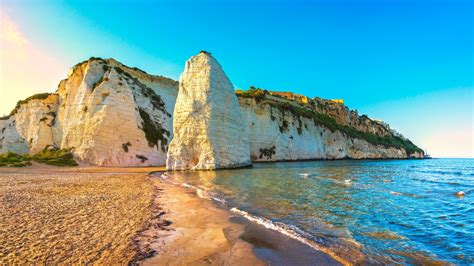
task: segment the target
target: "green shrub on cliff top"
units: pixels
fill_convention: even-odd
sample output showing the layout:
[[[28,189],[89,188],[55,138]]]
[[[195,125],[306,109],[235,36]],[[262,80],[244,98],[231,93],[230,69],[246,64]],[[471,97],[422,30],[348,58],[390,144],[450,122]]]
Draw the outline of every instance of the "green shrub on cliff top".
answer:
[[[386,147],[404,148],[408,156],[409,155],[415,152],[424,152],[408,139],[403,139],[397,136],[391,135],[383,136],[379,136],[371,133],[360,131],[352,127],[341,125],[337,123],[335,119],[327,115],[323,114],[302,106],[296,103],[294,104],[284,101],[285,102],[269,100],[264,102],[266,103],[282,112],[288,112],[292,114],[295,118],[299,119],[302,117],[313,120],[315,124],[322,126],[333,132],[337,130],[352,138],[356,138],[364,140],[374,145],[380,145]],[[265,97],[266,93],[260,94],[259,90],[252,86],[248,91],[236,91],[237,96],[248,98],[256,98],[257,103],[262,101]],[[285,129],[285,124],[279,127],[281,132]],[[298,134],[302,130],[300,122],[298,130]],[[362,118],[366,118],[366,116],[362,116]]]
[[[40,100],[48,98],[53,93],[38,93],[40,94],[35,94],[23,100],[18,101],[15,107],[8,116],[2,117],[2,120],[6,120],[7,119],[11,116],[15,115],[18,111],[22,104],[26,104],[27,103],[31,100],[37,99],[41,99]]]
[[[343,133],[352,138],[356,138],[365,140],[370,143],[374,145],[380,145],[386,147],[390,147],[401,148],[405,149],[408,155],[417,152],[422,152],[422,150],[412,143],[410,140],[391,135],[383,136],[379,136],[371,133],[360,131],[352,127],[347,126],[338,124],[335,119],[327,115],[315,112],[312,110],[303,107],[299,107],[286,103],[281,104],[277,104],[277,108],[281,110],[288,111],[294,115],[298,117],[302,116],[313,120],[316,125],[324,126],[328,129],[333,132],[337,130]]]
[[[268,93],[267,91],[260,88],[257,88],[253,86],[250,86],[249,90],[244,91],[242,90],[236,90],[236,92],[237,96],[247,98],[253,98],[258,102],[259,102],[264,99],[266,94]]]

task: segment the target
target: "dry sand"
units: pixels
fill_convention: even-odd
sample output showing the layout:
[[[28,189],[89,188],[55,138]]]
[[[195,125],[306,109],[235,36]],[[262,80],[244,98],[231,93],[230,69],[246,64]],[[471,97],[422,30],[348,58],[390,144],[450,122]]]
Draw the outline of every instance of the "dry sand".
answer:
[[[109,264],[125,264],[132,260],[136,254],[135,244],[132,239],[146,224],[149,217],[153,190],[152,182],[147,176],[148,169],[128,169],[125,174],[115,174],[115,169],[85,168],[65,168],[36,166],[21,168],[0,168],[0,264],[49,263],[86,263]]]

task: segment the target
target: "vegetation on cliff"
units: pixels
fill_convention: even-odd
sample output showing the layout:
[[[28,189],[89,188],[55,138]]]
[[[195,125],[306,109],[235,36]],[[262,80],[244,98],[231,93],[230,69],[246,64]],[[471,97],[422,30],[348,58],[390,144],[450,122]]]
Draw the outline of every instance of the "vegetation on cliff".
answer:
[[[160,126],[162,125],[156,125],[152,120],[147,112],[141,108],[139,108],[139,112],[141,117],[143,121],[142,126],[142,130],[144,131],[145,135],[146,138],[150,147],[157,146],[161,143],[161,148],[163,152],[165,152],[167,148],[168,141],[165,135],[169,137],[170,135],[169,131],[168,131]]]
[[[303,124],[301,118],[306,118],[312,120],[315,125],[323,126],[332,132],[339,131],[352,138],[356,138],[364,140],[374,145],[380,145],[385,147],[404,148],[408,156],[409,155],[415,152],[423,152],[420,148],[415,145],[409,140],[394,135],[380,136],[370,133],[361,131],[349,126],[338,124],[335,119],[327,115],[315,111],[297,102],[285,98],[283,101],[279,101],[272,99],[267,99],[268,91],[258,88],[252,86],[248,91],[237,90],[236,93],[238,97],[247,98],[253,98],[258,103],[268,104],[273,108],[278,109],[284,118],[285,113],[289,113],[298,120],[299,123],[297,128],[298,134],[302,134],[302,126]],[[282,124],[279,126],[281,133],[288,128],[288,122],[283,119]],[[276,120],[272,112],[272,114],[272,120]]]
[[[135,82],[135,84],[139,87],[142,94],[149,99],[154,108],[159,110],[163,113],[167,115],[169,118],[172,115],[168,113],[166,109],[165,104],[161,96],[156,94],[153,89],[150,88],[128,73],[121,68],[119,67],[114,67],[114,68],[119,74],[124,76],[127,80],[129,79]]]
[[[272,157],[272,156],[276,154],[276,148],[274,144],[271,148],[261,148],[259,149],[260,153],[260,157],[258,158],[262,159],[264,157],[268,158],[266,159],[271,159]]]
[[[124,143],[123,142],[122,147],[125,152],[128,152],[129,151],[129,147],[133,145],[129,142],[126,143]]]
[[[103,65],[104,63],[103,68],[105,72],[114,65],[118,65],[118,68],[122,68],[129,69],[127,70],[134,72],[132,71],[138,72],[142,75],[147,77],[152,80],[158,81],[163,84],[170,86],[177,86],[178,82],[172,79],[163,76],[150,74],[145,71],[141,69],[136,67],[132,67],[125,65],[114,59],[113,58],[105,59],[98,57],[90,57],[90,58],[81,62],[80,62],[73,66],[73,71],[75,71],[81,65],[95,61]]]
[[[45,149],[38,153],[32,156],[28,155],[21,155],[11,152],[4,154],[0,154],[0,167],[4,166],[11,167],[20,167],[30,165],[32,160],[41,163],[57,166],[76,166],[78,165],[74,159],[70,149],[45,148]]]
[[[239,97],[247,98],[251,98],[255,99],[257,103],[263,100],[268,93],[269,92],[260,88],[257,88],[253,86],[251,86],[249,90],[243,90],[237,89],[236,91],[236,95]]]
[[[70,149],[45,148],[40,152],[33,156],[32,155],[32,160],[36,161],[40,163],[44,163],[49,165],[62,166],[76,166],[78,165],[74,159]]]
[[[15,153],[11,152],[9,152],[5,154],[0,154],[0,167],[22,167],[24,166],[31,165],[31,163],[28,155],[19,155]]]

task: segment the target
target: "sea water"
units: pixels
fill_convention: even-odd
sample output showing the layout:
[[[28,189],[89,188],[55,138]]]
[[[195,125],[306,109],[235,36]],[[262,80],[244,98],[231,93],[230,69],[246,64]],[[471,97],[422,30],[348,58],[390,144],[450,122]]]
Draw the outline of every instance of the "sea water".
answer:
[[[253,168],[248,169],[171,173],[167,176],[173,182],[196,189],[199,195],[214,200],[230,209],[237,215],[241,215],[252,221],[283,233],[316,248],[323,247],[333,249],[335,253],[350,260],[352,250],[357,249],[366,255],[365,263],[402,264],[425,264],[438,261],[459,264],[474,264],[474,159],[432,159],[428,160],[359,160],[288,162],[254,164]]]

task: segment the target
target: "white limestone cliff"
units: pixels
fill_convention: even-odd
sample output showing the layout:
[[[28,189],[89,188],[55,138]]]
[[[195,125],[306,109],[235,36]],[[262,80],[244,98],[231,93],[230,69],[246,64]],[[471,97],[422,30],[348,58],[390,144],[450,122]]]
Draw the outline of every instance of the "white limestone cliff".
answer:
[[[19,102],[9,116],[0,118],[0,153],[13,152],[21,154],[34,154],[50,146],[71,149],[76,160],[81,163],[105,166],[130,166],[165,165],[172,170],[230,168],[249,165],[253,162],[316,159],[336,159],[349,158],[358,159],[381,158],[423,158],[424,152],[385,124],[357,114],[341,104],[317,98],[312,99],[299,95],[305,101],[295,100],[293,94],[284,92],[291,100],[271,92],[261,95],[238,93],[237,99],[231,83],[216,60],[207,53],[201,53],[187,61],[178,89],[178,82],[164,77],[150,75],[138,69],[128,67],[112,59],[92,58],[74,66],[65,80],[61,81],[55,93],[37,94]],[[313,115],[332,120],[329,124],[314,119]]]
[[[251,159],[255,162],[264,161],[283,161],[317,159],[341,159],[348,158],[357,159],[406,158],[411,157],[418,158],[422,158],[424,154],[417,152],[408,156],[405,149],[373,144],[361,138],[352,137],[338,130],[331,130],[327,127],[317,123],[312,119],[302,116],[295,115],[292,111],[279,109],[268,103],[272,101],[257,101],[252,98],[239,97],[242,113],[247,125],[249,134]],[[368,132],[373,131],[373,128],[369,127]]]
[[[95,60],[76,66],[67,80],[62,82],[58,90],[60,95],[59,116],[59,125],[61,129],[58,135],[61,147],[74,147],[74,153],[80,161],[100,165],[124,165],[128,166],[151,165],[164,165],[166,156],[167,144],[171,137],[171,116],[177,91],[177,83],[159,79],[127,67],[114,60]]]
[[[0,120],[0,154],[10,151],[20,154],[34,154],[53,144],[53,131],[52,127],[55,122],[58,96],[57,94],[51,94],[45,93],[43,94],[38,94],[18,103],[17,107],[12,111],[13,115],[4,120]]]
[[[174,112],[173,122],[174,136],[169,147],[167,161],[167,169],[174,170],[184,170],[188,169],[197,170],[241,167],[250,165],[249,145],[246,127],[242,118],[239,104],[232,84],[217,61],[208,52],[202,52],[187,61],[184,71],[180,78],[179,91]]]
[[[61,148],[71,148],[75,158],[82,163],[106,166],[124,166],[165,165],[167,146],[172,136],[172,122],[171,117],[177,93],[177,82],[163,77],[149,75],[137,69],[127,67],[112,59],[105,59],[92,58],[73,67],[68,77],[59,84],[57,92],[45,99],[34,99],[22,101],[9,118],[0,121],[0,153],[10,151],[20,153],[37,153],[49,145]]]

